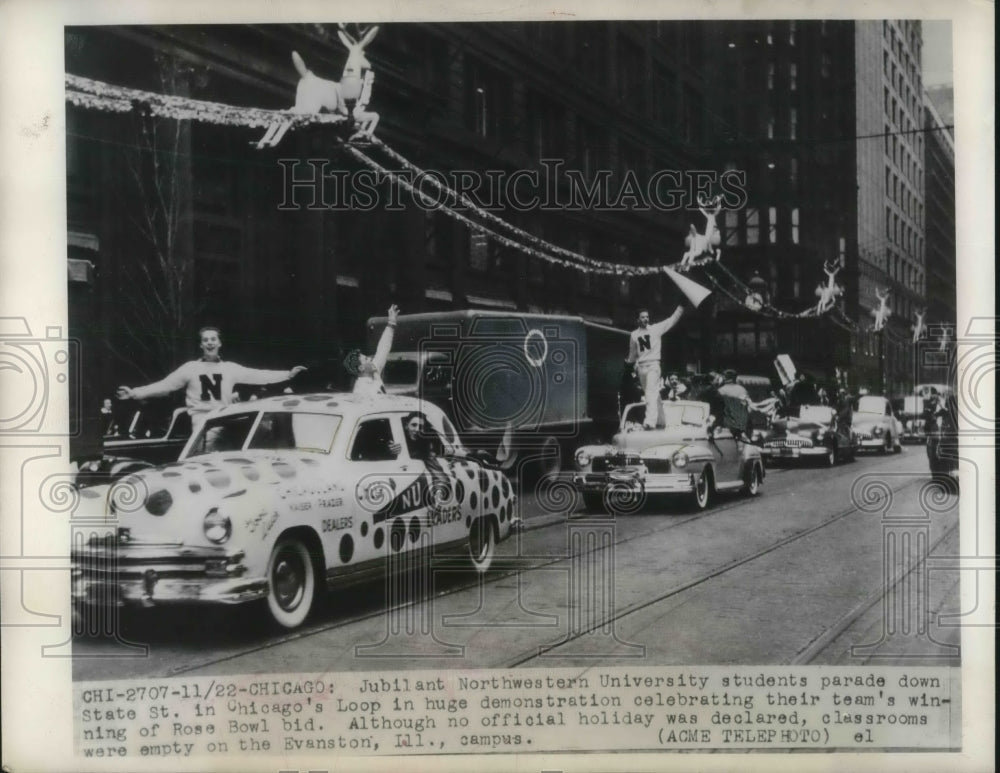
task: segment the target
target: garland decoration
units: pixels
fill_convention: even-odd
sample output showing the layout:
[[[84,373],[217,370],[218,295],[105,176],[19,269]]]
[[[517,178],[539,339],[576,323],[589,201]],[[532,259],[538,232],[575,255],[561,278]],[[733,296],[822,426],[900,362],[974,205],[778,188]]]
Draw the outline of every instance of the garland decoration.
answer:
[[[501,245],[552,265],[598,275],[625,278],[652,276],[670,269],[683,273],[694,267],[703,268],[701,274],[722,294],[739,306],[762,316],[782,320],[826,317],[834,325],[853,334],[877,331],[865,329],[847,316],[838,303],[823,309],[817,304],[799,312],[786,311],[766,302],[715,256],[652,266],[629,265],[590,257],[542,239],[488,211],[463,194],[450,188],[444,181],[420,168],[378,138],[367,136],[362,144],[336,137],[336,142],[353,158],[408,191],[426,205]],[[139,111],[158,117],[176,120],[191,120],[220,125],[254,128],[270,127],[280,122],[294,128],[315,124],[341,124],[352,119],[339,113],[305,113],[233,105],[123,87],[67,73],[65,77],[65,97],[68,102],[83,109],[119,113]],[[401,168],[393,171],[360,150],[359,145],[376,149]],[[432,186],[441,195],[434,199],[413,184],[405,173]],[[881,330],[892,344],[914,343],[887,326]]]

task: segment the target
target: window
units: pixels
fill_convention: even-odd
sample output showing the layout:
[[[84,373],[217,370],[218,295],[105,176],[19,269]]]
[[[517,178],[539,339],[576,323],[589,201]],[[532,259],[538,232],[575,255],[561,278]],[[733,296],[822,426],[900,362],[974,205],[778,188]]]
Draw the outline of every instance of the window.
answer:
[[[789,138],[793,140],[797,140],[797,129],[798,125],[797,114],[797,109],[793,107],[790,110],[790,131]]]
[[[351,461],[387,461],[395,459],[389,447],[390,443],[393,442],[393,433],[389,418],[377,418],[363,421],[359,425],[352,444],[349,456]]]
[[[767,124],[767,139],[774,139],[775,131],[775,120],[773,116],[769,116]]]
[[[790,63],[789,68],[790,90],[795,92],[797,89],[797,63]]]
[[[755,245],[759,243],[759,232],[760,228],[759,219],[759,211],[755,208],[748,208],[745,210],[746,224],[746,243],[749,245]]]
[[[791,47],[796,45],[796,21],[789,21],[789,27],[788,42]]]
[[[770,244],[777,244],[777,207],[769,207],[768,212],[769,229],[768,240]]]
[[[791,211],[791,232],[792,244],[799,244],[799,209],[794,207]]]
[[[767,90],[774,90],[775,70],[775,64],[771,61],[767,66]]]
[[[723,228],[724,232],[722,235],[724,243],[728,245],[737,245],[740,243],[738,225],[738,212],[734,210],[724,210],[723,215]]]

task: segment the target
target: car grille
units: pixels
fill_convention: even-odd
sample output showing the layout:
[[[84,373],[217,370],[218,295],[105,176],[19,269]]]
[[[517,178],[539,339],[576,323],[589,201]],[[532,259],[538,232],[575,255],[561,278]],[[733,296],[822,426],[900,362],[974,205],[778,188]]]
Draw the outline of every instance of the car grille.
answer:
[[[876,439],[872,432],[857,432],[853,434],[860,440],[871,440]]]
[[[642,459],[638,454],[618,454],[616,455],[595,458],[592,464],[592,469],[594,473],[605,472],[617,468],[644,465],[648,472],[658,474],[669,473],[671,469],[670,459]]]
[[[812,447],[813,443],[809,440],[800,438],[786,438],[782,439],[770,440],[765,442],[765,447],[770,448],[795,448]]]
[[[598,457],[593,460],[592,466],[593,472],[605,472],[614,468],[626,466],[638,466],[642,461],[639,455],[635,454],[617,454],[609,456]]]

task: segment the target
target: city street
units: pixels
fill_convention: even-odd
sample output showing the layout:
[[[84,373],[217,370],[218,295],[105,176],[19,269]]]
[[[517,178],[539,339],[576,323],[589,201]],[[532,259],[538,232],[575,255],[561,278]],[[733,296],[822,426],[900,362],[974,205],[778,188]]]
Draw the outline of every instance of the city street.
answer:
[[[415,572],[396,582],[353,587],[324,598],[305,627],[291,634],[268,627],[262,609],[151,609],[121,613],[121,638],[77,639],[74,644],[75,680],[262,673],[364,671],[422,668],[483,668],[609,665],[756,664],[889,664],[904,656],[913,665],[958,665],[959,628],[938,624],[938,615],[958,615],[958,573],[946,560],[958,554],[958,496],[930,483],[924,447],[906,445],[900,455],[866,456],[831,469],[770,467],[758,498],[720,493],[706,512],[696,513],[683,502],[654,500],[637,513],[615,517],[566,509],[574,499],[571,488],[542,484],[520,498],[525,528],[502,544],[492,569],[481,583],[472,572]]]

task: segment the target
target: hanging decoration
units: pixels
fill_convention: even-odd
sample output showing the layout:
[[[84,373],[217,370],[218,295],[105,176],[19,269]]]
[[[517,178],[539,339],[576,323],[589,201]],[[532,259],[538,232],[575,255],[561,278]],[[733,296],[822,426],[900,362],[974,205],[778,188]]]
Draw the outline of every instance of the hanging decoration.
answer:
[[[707,262],[712,260],[719,261],[721,257],[721,252],[718,248],[721,242],[721,236],[717,226],[717,217],[721,210],[721,196],[717,196],[710,200],[703,199],[700,195],[698,201],[700,211],[706,219],[706,228],[704,233],[698,233],[694,224],[690,225],[689,233],[685,238],[685,246],[689,249],[684,253],[679,267],[679,271],[688,271],[695,261]]]
[[[844,292],[843,288],[834,282],[836,275],[843,266],[843,257],[837,261],[824,263],[824,272],[828,278],[826,285],[820,284],[817,287],[815,293],[819,299],[816,308],[816,314],[821,315],[833,307],[837,300]]]
[[[297,87],[295,103],[291,109],[291,113],[314,115],[331,113],[346,121],[350,115],[358,126],[358,130],[352,138],[371,138],[379,120],[379,114],[367,110],[374,79],[374,71],[364,52],[365,47],[373,40],[379,29],[378,24],[368,29],[356,40],[348,31],[344,24],[339,24],[338,36],[348,51],[348,56],[339,82],[318,77],[308,67],[298,52],[292,51],[292,61],[300,77]],[[258,149],[277,146],[293,123],[288,118],[272,122],[264,135],[257,144]]]
[[[121,87],[78,76],[67,74],[65,78],[67,102],[85,108],[116,112],[127,112],[131,110],[142,110],[154,116],[178,120],[191,120],[213,124],[257,128],[269,126],[276,121],[288,120],[290,124],[297,127],[316,123],[335,124],[344,122],[347,117],[335,114],[298,114],[291,112],[230,105]]]
[[[698,233],[694,225],[685,239],[685,251],[678,262],[663,265],[641,266],[596,259],[549,242],[518,227],[476,204],[471,198],[448,187],[438,176],[429,174],[373,135],[380,116],[368,110],[375,75],[363,51],[379,31],[376,25],[354,36],[342,24],[337,34],[349,52],[340,82],[318,78],[295,51],[292,60],[300,76],[294,107],[284,111],[232,105],[122,87],[66,73],[66,101],[83,109],[122,113],[135,111],[173,120],[190,120],[222,125],[267,129],[264,136],[255,144],[257,148],[274,147],[289,130],[314,124],[339,125],[353,120],[359,129],[348,141],[336,136],[334,142],[356,160],[413,194],[428,208],[433,208],[503,246],[558,267],[618,278],[651,276],[674,271],[686,272],[697,266],[715,289],[734,303],[764,317],[785,320],[823,317],[835,326],[855,334],[865,332],[836,303],[845,291],[834,279],[844,265],[843,258],[823,264],[827,281],[816,286],[817,303],[800,312],[791,312],[774,307],[763,292],[746,284],[722,263],[717,217],[721,210],[721,197],[699,198],[699,209],[706,220],[705,233]],[[874,320],[873,332],[881,332],[895,343],[903,342],[886,323],[892,313],[888,305],[889,289],[878,289],[879,307],[871,312]],[[358,141],[389,159],[399,168],[393,171],[359,149]],[[914,345],[926,333],[925,310],[920,311],[912,328]],[[439,195],[432,198],[409,180],[416,179],[433,187]],[[948,330],[944,329],[940,338],[942,351],[948,346]],[[353,99],[353,110],[347,109]]]
[[[873,332],[879,332],[883,330],[892,312],[888,306],[889,288],[878,288],[875,293],[879,303],[878,308],[871,311],[871,313],[874,318],[874,323]]]

